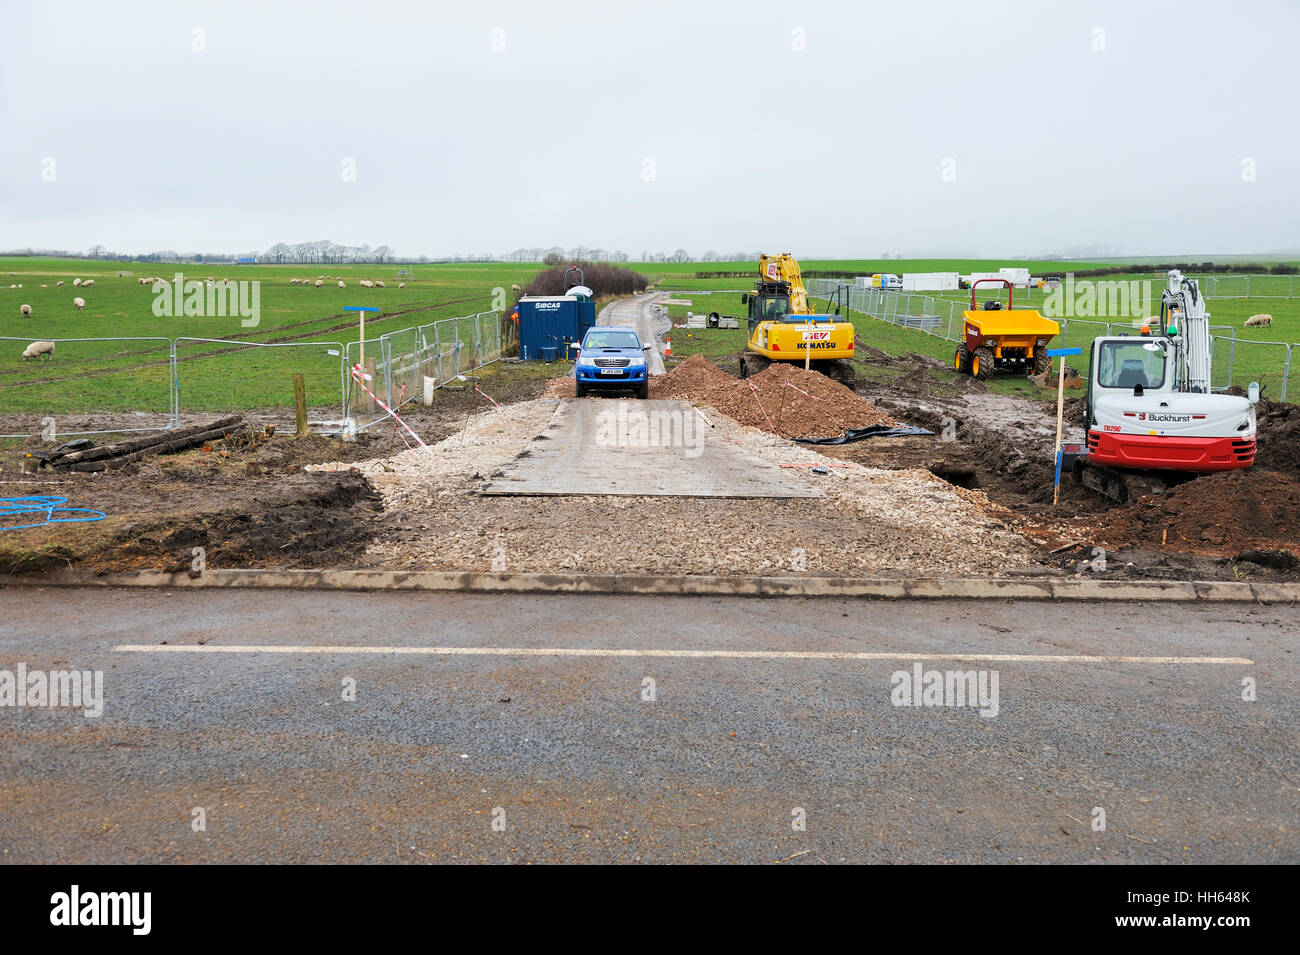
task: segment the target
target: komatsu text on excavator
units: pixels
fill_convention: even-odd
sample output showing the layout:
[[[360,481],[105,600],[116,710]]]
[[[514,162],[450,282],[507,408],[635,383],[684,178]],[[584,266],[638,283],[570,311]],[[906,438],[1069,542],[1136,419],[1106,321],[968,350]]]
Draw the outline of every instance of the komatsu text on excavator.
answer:
[[[852,370],[849,360],[854,356],[854,327],[849,320],[837,320],[838,308],[831,314],[816,314],[810,305],[798,262],[788,252],[777,255],[761,254],[759,264],[760,277],[753,292],[745,295],[741,301],[748,306],[748,342],[740,361],[742,378],[757,374],[774,361],[806,363],[813,369],[840,380],[852,379]]]
[[[1211,344],[1208,313],[1196,281],[1172,269],[1163,293],[1158,327],[1144,326],[1137,335],[1099,337],[1092,343],[1086,407],[1087,453],[1073,463],[1079,482],[1120,503],[1143,494],[1163,491],[1166,485],[1201,473],[1249,467],[1255,458],[1257,384],[1252,384],[1247,397],[1211,393]]]

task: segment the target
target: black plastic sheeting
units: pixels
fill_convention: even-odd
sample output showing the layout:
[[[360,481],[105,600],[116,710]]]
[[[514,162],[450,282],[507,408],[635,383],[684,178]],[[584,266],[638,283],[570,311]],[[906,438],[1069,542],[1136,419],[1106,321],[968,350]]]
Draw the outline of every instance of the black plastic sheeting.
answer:
[[[934,435],[932,431],[916,427],[891,427],[884,425],[874,425],[866,428],[847,430],[843,436],[809,439],[795,439],[796,443],[816,445],[839,445],[874,437],[898,437]]]

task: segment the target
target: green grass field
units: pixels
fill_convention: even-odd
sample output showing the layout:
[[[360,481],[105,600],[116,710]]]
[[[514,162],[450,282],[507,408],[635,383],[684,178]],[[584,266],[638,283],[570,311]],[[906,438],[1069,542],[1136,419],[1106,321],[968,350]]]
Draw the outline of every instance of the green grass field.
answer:
[[[340,358],[327,354],[332,345],[304,345],[310,342],[347,344],[358,339],[356,316],[343,306],[379,306],[381,312],[367,321],[367,339],[436,320],[489,310],[500,303],[498,288],[510,303],[512,284],[524,285],[542,266],[536,263],[466,263],[414,266],[405,289],[397,289],[399,266],[193,265],[181,268],[187,278],[260,282],[260,322],[255,328],[241,327],[240,317],[160,317],[153,314],[154,292],[136,280],[145,275],[171,279],[178,267],[102,261],[0,257],[0,335],[13,340],[0,340],[0,413],[56,415],[130,411],[162,413],[169,411],[169,347],[165,341],[60,343],[54,361],[19,360],[28,341],[47,338],[185,337],[293,345],[274,349],[249,349],[225,344],[185,343],[178,347],[180,411],[204,412],[291,406],[293,374],[306,375],[309,406],[338,407]],[[1211,300],[1212,320],[1237,329],[1234,385],[1259,379],[1267,396],[1278,396],[1285,349],[1248,342],[1300,342],[1300,301],[1271,298],[1221,299]],[[671,317],[681,323],[687,310],[743,316],[740,294],[753,285],[749,277],[695,279],[695,272],[733,271],[754,274],[756,263],[628,263],[666,290],[693,303],[670,308]],[[1006,264],[1028,265],[1035,272],[1094,268],[1098,263],[1013,263],[984,260],[806,260],[802,268],[854,275],[875,272],[991,270]],[[920,353],[948,362],[954,346],[943,339],[853,313],[861,339],[890,354]],[[744,331],[677,331],[673,335],[674,354],[726,359],[744,348]],[[1058,344],[1085,345],[1097,330],[1075,324]],[[994,382],[995,391],[1040,394],[1022,381],[1007,376]],[[1243,319],[1261,310],[1275,316],[1272,329],[1243,329]],[[289,285],[291,277],[315,281],[318,275],[330,275],[324,287]],[[361,278],[383,279],[386,289],[362,289]],[[84,291],[71,285],[75,277],[95,279],[95,287]],[[938,298],[962,302],[964,293],[946,293]],[[73,308],[77,295],[87,300],[84,312]],[[30,318],[20,315],[21,304],[33,306]],[[1028,304],[1039,306],[1042,293],[1035,293]],[[1300,384],[1292,383],[1292,401]],[[336,287],[341,276],[349,287]]]
[[[38,339],[117,337],[189,337],[265,343],[354,342],[358,339],[357,313],[343,311],[344,306],[379,306],[380,313],[367,315],[367,340],[414,325],[493,309],[511,298],[511,284],[525,284],[541,265],[476,263],[416,266],[404,289],[398,289],[398,266],[162,266],[114,262],[0,257],[0,335],[18,340],[0,342],[0,413],[64,414],[121,411],[167,412],[169,407],[167,342],[59,343],[54,361],[19,359],[27,342]],[[292,375],[306,375],[309,406],[337,405],[340,391],[339,357],[329,355],[327,345],[263,349],[190,343],[178,346],[181,411],[233,410],[292,405]],[[153,289],[138,284],[138,277],[172,278],[178,270],[188,279],[213,278],[260,282],[260,319],[256,327],[244,328],[239,317],[155,316]],[[332,276],[323,287],[289,285],[290,278],[316,279],[320,275]],[[385,289],[363,289],[356,283],[363,278],[384,280]],[[85,290],[71,286],[74,278],[94,279],[96,286]],[[87,306],[79,312],[72,301],[79,295]],[[33,307],[30,318],[21,315],[22,303]]]

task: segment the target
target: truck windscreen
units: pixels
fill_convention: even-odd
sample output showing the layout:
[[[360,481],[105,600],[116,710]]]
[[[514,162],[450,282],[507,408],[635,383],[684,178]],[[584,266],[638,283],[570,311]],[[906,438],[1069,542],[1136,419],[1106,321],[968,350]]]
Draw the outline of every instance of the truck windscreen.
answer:
[[[636,349],[640,347],[640,342],[635,334],[628,332],[600,332],[594,331],[588,334],[583,344],[583,348],[590,349],[616,348],[621,349]]]

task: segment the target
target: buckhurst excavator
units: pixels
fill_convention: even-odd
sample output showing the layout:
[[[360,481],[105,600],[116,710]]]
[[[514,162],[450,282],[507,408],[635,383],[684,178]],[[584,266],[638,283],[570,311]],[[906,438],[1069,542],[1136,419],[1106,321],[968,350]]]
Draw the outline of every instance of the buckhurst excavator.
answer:
[[[1247,397],[1210,393],[1211,345],[1208,314],[1196,281],[1171,269],[1162,296],[1158,327],[1144,326],[1138,335],[1098,337],[1092,342],[1086,406],[1087,452],[1072,463],[1075,476],[1082,484],[1118,502],[1162,491],[1169,485],[1203,473],[1250,467],[1255,458],[1257,383],[1252,383]]]
[[[834,314],[816,314],[810,305],[798,262],[789,252],[776,255],[761,254],[759,262],[760,277],[753,292],[742,297],[742,303],[748,306],[748,337],[746,350],[740,358],[741,376],[746,377],[759,373],[773,361],[806,363],[813,369],[839,380],[851,379],[853,375],[849,360],[854,356],[854,327],[850,321],[835,321],[840,309],[835,307]]]

